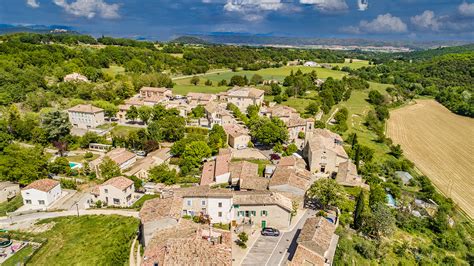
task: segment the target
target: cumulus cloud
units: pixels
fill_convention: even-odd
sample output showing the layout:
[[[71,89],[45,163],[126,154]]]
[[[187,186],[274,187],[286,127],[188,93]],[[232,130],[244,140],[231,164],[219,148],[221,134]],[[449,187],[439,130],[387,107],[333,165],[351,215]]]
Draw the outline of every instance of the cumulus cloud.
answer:
[[[407,32],[407,26],[399,17],[393,16],[389,13],[385,14],[379,15],[372,21],[361,20],[358,26],[351,26],[343,28],[342,31],[350,33],[358,34],[367,33],[386,34],[393,33],[402,33]]]
[[[364,11],[368,9],[368,4],[369,6],[368,0],[359,0],[357,1],[358,3],[358,10],[360,11]]]
[[[441,23],[439,19],[432,10],[427,10],[422,13],[422,14],[411,17],[411,23],[420,29],[427,30],[437,31],[440,29]]]
[[[271,11],[275,11],[281,9],[283,5],[280,0],[227,0],[227,2],[224,6],[224,10],[228,12],[236,12],[241,14],[243,19],[249,21],[253,22],[261,20],[266,16],[265,12]]]
[[[344,11],[348,9],[348,6],[345,0],[300,0],[300,4],[305,4],[314,5],[316,9],[317,9],[324,12],[337,12]]]
[[[464,2],[458,6],[458,12],[462,15],[468,17],[473,17],[474,15],[474,3],[470,3]]]
[[[27,0],[27,5],[32,8],[37,8],[41,5],[38,4],[40,3],[35,0]]]
[[[98,16],[105,19],[112,19],[120,17],[119,13],[118,13],[120,5],[118,4],[109,4],[101,0],[77,0],[73,2],[69,3],[65,0],[52,0],[55,4],[61,7],[68,13],[78,17],[86,17],[90,19]]]

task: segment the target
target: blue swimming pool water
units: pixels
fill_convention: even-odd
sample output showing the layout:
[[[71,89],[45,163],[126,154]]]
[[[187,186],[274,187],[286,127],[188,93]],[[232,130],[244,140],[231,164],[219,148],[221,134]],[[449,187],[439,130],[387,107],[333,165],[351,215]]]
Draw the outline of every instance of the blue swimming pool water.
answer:
[[[69,166],[72,168],[80,164],[73,162],[69,162]]]
[[[397,205],[396,204],[396,202],[392,194],[388,193],[386,195],[386,200],[387,198],[388,205],[393,206]]]

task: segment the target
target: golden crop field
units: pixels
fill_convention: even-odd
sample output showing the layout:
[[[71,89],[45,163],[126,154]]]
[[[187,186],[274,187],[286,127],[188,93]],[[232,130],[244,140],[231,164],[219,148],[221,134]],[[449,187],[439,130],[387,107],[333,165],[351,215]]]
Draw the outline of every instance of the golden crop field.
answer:
[[[417,100],[415,104],[392,111],[388,122],[387,133],[395,143],[401,144],[406,157],[414,162],[424,175],[428,176],[436,186],[447,196],[451,198],[472,218],[474,217],[474,119],[456,115],[434,100]]]

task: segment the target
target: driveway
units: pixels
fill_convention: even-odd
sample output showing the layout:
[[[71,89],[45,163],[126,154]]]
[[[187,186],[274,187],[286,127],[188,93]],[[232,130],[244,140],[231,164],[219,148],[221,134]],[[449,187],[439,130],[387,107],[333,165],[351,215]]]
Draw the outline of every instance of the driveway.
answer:
[[[251,249],[243,261],[241,265],[267,265],[267,263],[269,256],[273,251],[283,236],[278,237],[266,236],[259,236],[258,240],[255,243],[251,248]]]

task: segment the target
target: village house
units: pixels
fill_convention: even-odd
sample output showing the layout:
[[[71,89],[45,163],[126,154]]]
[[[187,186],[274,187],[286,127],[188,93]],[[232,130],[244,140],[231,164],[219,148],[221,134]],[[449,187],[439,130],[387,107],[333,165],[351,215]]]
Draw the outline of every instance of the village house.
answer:
[[[317,67],[321,66],[317,63],[313,61],[308,61],[306,62],[302,65],[309,67]]]
[[[215,94],[201,93],[191,92],[186,95],[186,97],[187,103],[192,106],[203,105],[205,105],[217,99],[217,97]]]
[[[94,160],[89,163],[90,168],[94,170],[96,172],[97,176],[100,176],[100,168],[99,168],[105,158],[107,157],[117,164],[122,171],[130,167],[136,162],[137,158],[136,154],[129,151],[125,148],[115,148],[104,155]]]
[[[223,126],[227,124],[236,124],[237,122],[233,116],[230,111],[226,110],[226,103],[211,102],[204,106],[205,110],[205,115],[208,121],[207,125],[208,124],[211,129],[214,124],[215,124]]]
[[[219,265],[228,266],[232,265],[232,241],[231,232],[217,229],[210,231],[208,225],[201,225],[187,220],[181,219],[177,226],[159,231],[149,243],[144,252],[142,266],[171,265]]]
[[[249,143],[251,140],[251,138],[248,132],[248,130],[241,126],[237,124],[227,124],[223,125],[223,127],[227,135],[227,140],[230,147],[237,149],[243,149],[247,148]]]
[[[321,216],[319,217],[312,217],[307,219],[297,239],[297,246],[295,254],[289,264],[290,266],[310,265],[321,266],[332,265],[339,237],[334,233],[336,229],[336,225],[332,223],[325,218]]]
[[[109,179],[102,184],[97,186],[91,193],[94,197],[93,201],[95,202],[100,201],[104,204],[108,206],[125,207],[130,207],[133,203],[134,198],[132,196],[135,190],[134,183],[133,181],[129,179],[121,176]]]
[[[242,160],[243,161],[239,161],[231,162],[230,167],[231,177],[233,185],[238,187],[241,190],[266,190],[268,186],[268,179],[262,178],[264,177],[259,177],[258,172],[258,164],[257,164]]]
[[[140,90],[140,97],[145,100],[152,101],[161,102],[159,101],[164,101],[172,97],[172,92],[171,90],[167,88],[147,87],[142,87]]]
[[[165,104],[165,108],[168,109],[176,109],[179,111],[179,115],[185,118],[187,118],[189,113],[191,113],[193,107],[186,102],[181,100],[173,100],[175,101],[170,101]]]
[[[262,106],[264,99],[264,91],[262,90],[251,87],[239,87],[237,86],[225,92],[218,94],[218,98],[220,101],[224,101],[228,103],[231,103],[237,106],[241,111],[245,113],[247,109],[247,107],[251,105]]]
[[[2,181],[4,182],[0,182],[0,203],[2,203],[10,200],[20,193],[20,189],[19,184],[17,184],[7,181]]]
[[[116,115],[116,117],[120,122],[124,123],[128,121],[127,117],[126,119],[126,114],[129,109],[133,106],[136,108],[138,108],[144,105],[145,105],[143,99],[136,97],[132,97],[132,98],[125,100],[125,103],[121,105],[118,106],[118,110],[119,109]]]
[[[45,209],[61,197],[62,193],[60,182],[55,180],[49,179],[41,179],[32,182],[27,186],[21,190],[21,193],[23,200],[24,205],[30,207],[36,208],[40,207]]]
[[[93,106],[89,104],[80,104],[68,109],[69,120],[73,127],[84,129],[96,128],[96,127],[105,123],[104,114],[104,110],[100,108]]]
[[[133,165],[124,172],[124,176],[135,176],[143,180],[149,180],[149,170],[155,166],[160,165],[164,163],[168,163],[172,156],[170,153],[170,148],[162,148],[149,153],[146,157],[138,159]]]
[[[358,175],[356,165],[349,160],[345,162],[341,162],[339,165],[338,170],[336,177],[336,182],[344,186],[355,187],[355,186],[362,187],[366,189],[367,189],[371,188],[366,184],[365,185],[364,181],[361,176]]]
[[[330,175],[337,173],[339,164],[342,162],[346,162],[349,158],[343,147],[343,139],[337,134],[325,129],[315,129],[307,138],[307,140],[303,150],[303,154],[308,164],[310,172],[317,172]]]
[[[287,127],[289,134],[289,142],[298,142],[300,133],[304,134],[305,137],[308,132],[311,132],[314,128],[314,119],[312,118],[305,119],[301,117],[299,113],[293,108],[287,106],[281,105],[272,105],[274,106],[261,108],[260,113],[265,116],[270,118],[277,117],[284,122]],[[300,138],[301,143],[297,143],[299,147],[303,144],[304,138]]]
[[[72,73],[67,75],[63,78],[64,82],[89,82],[88,78],[85,76],[78,73]]]
[[[220,153],[220,154],[216,156],[214,160],[211,160],[204,163],[201,177],[200,186],[207,185],[222,184],[229,183],[230,177],[229,165],[231,158],[231,153],[223,153],[225,154]]]
[[[316,178],[313,177],[310,171],[306,170],[306,165],[303,159],[292,156],[283,157],[280,161],[273,173],[270,180],[269,187],[270,191],[276,191],[280,192],[289,193],[296,196],[304,196],[306,192],[309,188],[314,182]]]
[[[190,190],[183,195],[182,216],[197,216],[204,215],[208,217],[211,223],[219,223],[228,224],[232,222],[233,218],[233,212],[232,208],[233,204],[233,196],[231,191],[222,189],[211,189],[207,190]]]
[[[145,201],[139,213],[140,221],[140,227],[141,237],[140,241],[143,246],[147,246],[152,238],[162,230],[176,226],[181,216],[182,198],[178,197],[170,197],[166,198],[157,198]]]

